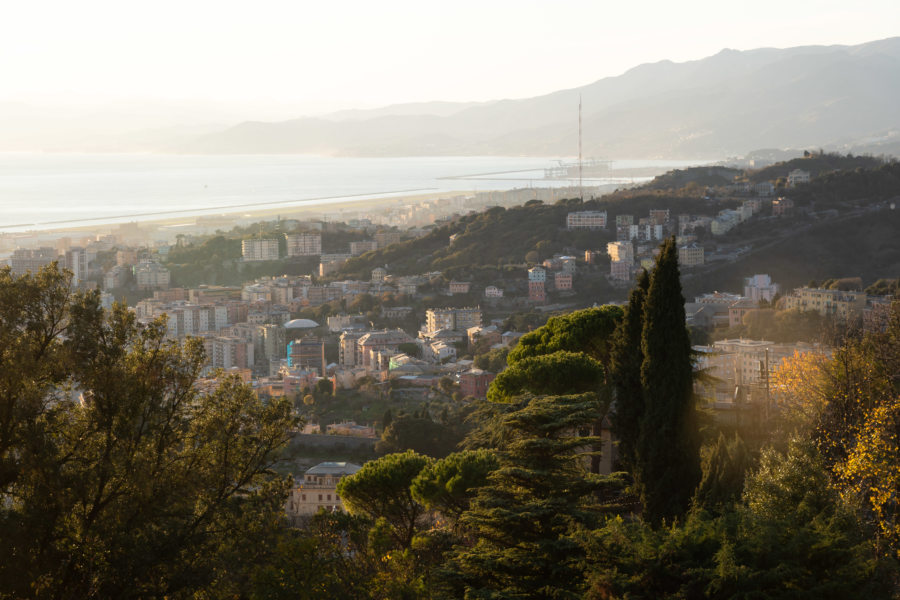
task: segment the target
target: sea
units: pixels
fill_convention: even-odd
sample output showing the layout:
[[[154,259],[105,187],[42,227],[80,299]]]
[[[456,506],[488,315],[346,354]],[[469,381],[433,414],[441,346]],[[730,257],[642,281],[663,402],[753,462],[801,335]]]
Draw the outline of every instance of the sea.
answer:
[[[427,157],[367,158],[296,155],[216,155],[0,153],[0,232],[38,231],[86,225],[277,208],[290,208],[369,199],[440,192],[505,190],[532,187],[561,187],[576,184],[571,180],[544,180],[544,170],[572,157]],[[613,170],[649,167],[677,168],[709,161],[613,160]],[[584,179],[584,186],[636,182],[642,178],[619,179]]]

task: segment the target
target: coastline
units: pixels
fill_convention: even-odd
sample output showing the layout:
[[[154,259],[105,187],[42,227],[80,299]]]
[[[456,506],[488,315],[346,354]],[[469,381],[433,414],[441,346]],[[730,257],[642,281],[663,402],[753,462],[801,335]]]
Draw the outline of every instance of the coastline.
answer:
[[[333,213],[386,210],[393,205],[419,203],[462,195],[472,195],[475,191],[424,191],[416,194],[411,191],[388,192],[384,195],[363,194],[351,196],[340,196],[266,204],[256,208],[251,204],[230,206],[219,209],[186,209],[182,211],[113,217],[100,217],[90,222],[83,221],[52,223],[44,223],[49,226],[15,231],[0,231],[0,237],[15,239],[31,238],[50,240],[73,235],[108,234],[122,226],[135,225],[148,231],[169,230],[209,229],[225,222],[231,222],[233,226],[245,221],[257,221],[276,217],[288,219],[311,219]]]

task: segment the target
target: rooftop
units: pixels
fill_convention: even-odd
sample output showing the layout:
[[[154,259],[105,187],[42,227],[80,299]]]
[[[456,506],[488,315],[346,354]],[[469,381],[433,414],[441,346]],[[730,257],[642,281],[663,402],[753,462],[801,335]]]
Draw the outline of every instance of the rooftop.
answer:
[[[345,462],[323,462],[313,467],[306,471],[306,475],[350,475],[358,472],[361,468],[360,466],[353,463]]]

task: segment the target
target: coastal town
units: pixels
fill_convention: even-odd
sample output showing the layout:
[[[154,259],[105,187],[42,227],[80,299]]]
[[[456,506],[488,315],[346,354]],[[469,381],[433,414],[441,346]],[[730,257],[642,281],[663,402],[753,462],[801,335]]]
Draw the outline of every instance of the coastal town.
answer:
[[[499,203],[510,206],[554,201],[561,190],[533,190],[443,198],[406,206],[396,203],[366,213],[346,209],[314,218],[278,218],[235,227],[241,255],[230,262],[236,271],[261,264],[272,273],[227,286],[201,281],[186,286],[185,270],[172,267],[178,252],[207,241],[224,221],[201,217],[176,229],[128,222],[88,236],[57,235],[52,247],[39,235],[4,235],[12,272],[20,276],[56,261],[70,271],[74,288],[99,289],[104,308],[124,299],[141,324],[164,318],[169,340],[200,339],[205,351],[204,386],[233,375],[249,385],[261,399],[288,397],[305,423],[295,434],[284,468],[298,477],[287,508],[292,519],[313,515],[320,507],[341,507],[335,488],[340,477],[360,468],[346,458],[371,458],[394,413],[436,414],[486,396],[491,382],[505,366],[505,357],[523,335],[544,323],[549,316],[620,300],[641,272],[652,268],[661,241],[675,236],[680,267],[686,280],[706,266],[725,266],[753,248],[732,243],[729,232],[743,223],[780,221],[811,209],[795,207],[790,192],[810,182],[810,172],[792,168],[779,183],[742,181],[701,190],[710,211],[680,214],[669,208],[650,208],[644,215],[602,210],[569,210],[557,227],[562,235],[577,234],[591,245],[550,254],[539,244],[516,263],[503,265],[502,277],[459,279],[440,271],[396,272],[388,262],[372,268],[366,278],[345,278],[348,263],[427,235]],[[819,326],[838,320],[876,329],[888,317],[891,295],[866,294],[859,278],[784,289],[767,274],[744,273],[742,290],[706,290],[686,300],[685,313],[695,343],[696,369],[710,374],[695,390],[721,419],[759,419],[775,400],[769,377],[783,361],[801,352],[830,353],[819,331],[800,330],[790,339],[754,338],[764,320],[813,313]],[[608,296],[594,299],[580,290],[597,290],[600,281]],[[615,449],[606,431],[610,469],[615,460]],[[445,237],[448,248],[459,243],[459,232]],[[151,242],[153,234],[170,237]]]

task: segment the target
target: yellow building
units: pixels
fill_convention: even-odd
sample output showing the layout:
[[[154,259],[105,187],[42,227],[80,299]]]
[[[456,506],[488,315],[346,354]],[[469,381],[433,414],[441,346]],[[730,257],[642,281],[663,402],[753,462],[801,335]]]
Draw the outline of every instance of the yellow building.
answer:
[[[293,525],[299,525],[303,519],[313,516],[321,509],[328,511],[343,511],[343,506],[336,490],[337,484],[343,477],[354,474],[360,470],[360,466],[352,463],[342,462],[323,462],[307,470],[301,482],[291,489],[286,506],[287,515]]]
[[[704,264],[704,248],[695,244],[685,245],[678,248],[678,256],[679,264],[686,267],[695,266],[699,266]]]
[[[797,288],[791,296],[786,297],[784,305],[786,309],[797,309],[805,311],[815,311],[824,316],[833,316],[839,319],[844,320],[862,315],[867,303],[867,295],[862,292],[851,292],[827,289],[809,288]]]

